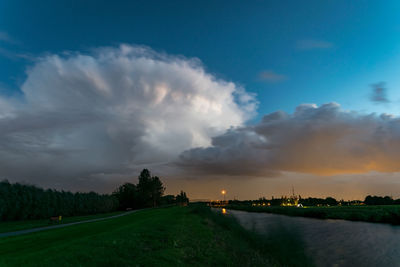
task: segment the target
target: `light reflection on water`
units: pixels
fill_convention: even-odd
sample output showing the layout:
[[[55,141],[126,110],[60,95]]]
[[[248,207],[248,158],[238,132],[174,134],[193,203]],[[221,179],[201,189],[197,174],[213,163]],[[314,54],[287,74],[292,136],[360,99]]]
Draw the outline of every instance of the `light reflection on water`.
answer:
[[[304,244],[307,255],[312,259],[316,266],[361,266],[365,267],[372,266],[400,266],[400,227],[391,225],[372,223],[358,222],[339,220],[323,220],[299,217],[292,217],[281,215],[263,213],[259,213],[229,210],[229,214],[235,216],[242,225],[247,229],[266,235],[274,233],[283,227],[296,232],[301,237]]]

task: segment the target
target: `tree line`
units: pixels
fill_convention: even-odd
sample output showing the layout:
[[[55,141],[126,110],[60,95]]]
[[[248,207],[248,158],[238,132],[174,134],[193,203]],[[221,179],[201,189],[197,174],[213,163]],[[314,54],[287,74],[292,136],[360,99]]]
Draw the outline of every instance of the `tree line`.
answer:
[[[12,184],[5,180],[0,182],[0,221],[22,220],[33,219],[46,219],[53,216],[75,216],[111,212],[119,210],[136,209],[148,207],[153,207],[165,204],[177,204],[188,203],[189,200],[183,191],[176,196],[170,195],[164,196],[165,189],[159,177],[151,175],[150,170],[144,169],[140,174],[138,178],[138,184],[126,183],[120,186],[111,194],[99,194],[94,192],[84,193],[78,192],[74,193],[49,189],[46,190],[33,185],[28,185],[17,183]]]
[[[113,197],[109,195],[101,195],[94,192],[86,193],[74,193],[49,189],[45,190],[32,185],[23,185],[18,183],[12,184],[7,181],[2,181],[0,184],[0,220],[5,221],[14,220],[37,219],[48,218],[56,215],[69,216],[86,215],[113,211],[117,209],[118,205],[118,201]]]
[[[364,203],[367,205],[396,205],[400,204],[400,199],[393,199],[392,197],[388,196],[383,197],[379,196],[373,196],[369,195],[365,198]]]
[[[146,207],[155,207],[160,205],[171,204],[182,204],[190,202],[186,195],[182,190],[176,197],[172,195],[163,196],[165,189],[160,179],[156,176],[151,176],[150,170],[144,169],[140,174],[138,178],[138,184],[126,183],[120,186],[112,195],[118,199],[119,203],[119,209],[123,210],[130,209],[134,209]]]
[[[335,206],[339,205],[343,206],[354,205],[400,205],[400,199],[394,199],[390,196],[373,196],[369,195],[363,200],[350,200],[346,201],[342,199],[337,201],[334,197],[318,198],[311,197],[305,198],[300,197],[302,196],[289,197],[283,196],[279,198],[275,198],[267,199],[264,197],[257,200],[233,201],[229,201],[230,204],[236,204],[240,203],[245,204],[253,204],[260,205],[267,204],[273,206],[280,206],[286,203],[295,203],[294,199],[300,204],[307,206]]]

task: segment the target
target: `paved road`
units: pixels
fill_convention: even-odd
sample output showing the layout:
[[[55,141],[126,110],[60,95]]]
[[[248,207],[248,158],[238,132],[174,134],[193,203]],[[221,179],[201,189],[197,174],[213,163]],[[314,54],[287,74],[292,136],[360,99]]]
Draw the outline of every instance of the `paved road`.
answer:
[[[63,224],[35,228],[22,230],[12,232],[0,233],[0,238],[3,237],[16,236],[31,233],[36,232],[53,229],[66,227],[68,226],[80,224],[85,223],[100,221],[119,217],[128,215],[135,212],[136,212],[141,210],[135,210],[131,211],[116,215],[107,217],[93,219],[82,221],[75,222]]]

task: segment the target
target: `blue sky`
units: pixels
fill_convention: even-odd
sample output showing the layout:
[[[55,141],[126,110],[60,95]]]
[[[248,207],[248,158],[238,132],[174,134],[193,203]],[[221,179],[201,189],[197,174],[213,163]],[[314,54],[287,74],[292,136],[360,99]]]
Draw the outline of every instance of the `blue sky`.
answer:
[[[333,101],[340,103],[345,109],[367,112],[385,112],[398,114],[399,87],[400,83],[397,72],[400,61],[400,7],[399,1],[309,1],[305,3],[298,1],[250,1],[245,4],[241,1],[134,1],[34,1],[1,1],[0,6],[0,29],[3,37],[0,41],[0,82],[3,94],[11,94],[17,91],[20,84],[24,81],[26,68],[33,63],[29,58],[49,53],[60,53],[64,51],[76,51],[83,52],[93,48],[124,43],[148,46],[158,51],[200,59],[208,71],[223,79],[232,81],[245,87],[247,91],[255,92],[260,103],[258,111],[259,116],[279,109],[292,112],[297,105],[303,103],[315,103],[320,104]],[[392,102],[388,104],[374,104],[369,101],[371,91],[370,84],[385,81],[388,97]],[[268,74],[264,80],[260,78],[263,72]]]

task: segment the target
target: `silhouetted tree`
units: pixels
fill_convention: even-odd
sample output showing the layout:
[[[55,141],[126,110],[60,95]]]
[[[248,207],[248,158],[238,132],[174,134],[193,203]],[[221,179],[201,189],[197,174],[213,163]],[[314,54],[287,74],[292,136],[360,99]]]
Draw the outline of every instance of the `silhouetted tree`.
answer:
[[[162,183],[158,176],[151,177],[151,172],[147,169],[143,169],[138,178],[139,181],[137,187],[142,202],[141,204],[145,206],[152,206],[154,207],[158,205],[163,194],[165,190],[165,188]]]
[[[140,200],[139,193],[138,193],[136,185],[135,185],[131,183],[126,183],[122,185],[112,194],[118,199],[119,203],[119,209],[125,210],[129,208],[135,209],[140,207]]]
[[[175,204],[176,202],[176,197],[173,195],[164,195],[166,196],[162,196],[160,201],[162,205],[163,204],[165,205],[168,204]]]
[[[147,169],[143,169],[138,177],[138,181],[137,188],[140,200],[140,206],[151,206],[152,202],[152,191],[153,191],[150,171]]]
[[[336,206],[338,202],[337,201],[337,200],[332,197],[327,197],[325,200],[325,204],[329,205],[330,206]]]
[[[396,203],[397,202],[393,200],[392,197],[387,196],[383,197],[377,196],[371,196],[369,195],[365,198],[364,203],[367,205],[391,205]]]
[[[150,194],[152,202],[153,202],[153,207],[159,205],[161,198],[165,190],[165,188],[159,178],[160,177],[155,176],[151,178],[151,194]]]
[[[178,204],[185,205],[189,203],[189,200],[186,194],[186,193],[181,190],[180,195],[179,193],[176,197],[176,201]]]

